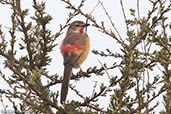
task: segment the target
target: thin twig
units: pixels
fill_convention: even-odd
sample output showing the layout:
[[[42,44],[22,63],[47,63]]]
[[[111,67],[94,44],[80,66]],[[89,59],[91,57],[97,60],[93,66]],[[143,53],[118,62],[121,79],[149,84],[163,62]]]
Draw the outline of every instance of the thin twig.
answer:
[[[123,0],[120,0],[121,8],[122,8],[122,12],[124,17],[125,23],[127,29],[127,33],[129,30],[129,26],[128,28],[127,20],[124,8],[122,1]]]
[[[80,106],[86,106],[93,109],[97,111],[99,111],[103,113],[105,113],[105,111],[102,111],[104,110],[96,106],[94,106],[91,104],[83,104]]]
[[[111,77],[107,70],[100,60],[98,59],[99,62],[104,69],[109,79],[111,79]]]
[[[100,3],[100,0],[99,1],[92,10],[89,14],[90,16],[92,14]]]
[[[99,1],[104,11],[110,22],[114,29],[118,35],[121,41],[124,42],[122,39],[122,38],[119,32],[115,26],[114,23],[106,10],[102,2],[100,2],[100,0]]]
[[[85,100],[84,96],[80,94],[80,92],[74,88],[74,87],[69,84],[69,87],[80,97],[84,100]]]
[[[93,98],[93,96],[95,93],[95,92],[97,85],[97,81],[95,81],[95,83],[93,87],[92,96]]]
[[[90,15],[94,12],[98,5],[99,5],[100,1],[99,1],[92,10],[89,14]],[[88,23],[88,19],[87,17],[86,24]],[[87,28],[86,26],[85,32],[87,32]]]

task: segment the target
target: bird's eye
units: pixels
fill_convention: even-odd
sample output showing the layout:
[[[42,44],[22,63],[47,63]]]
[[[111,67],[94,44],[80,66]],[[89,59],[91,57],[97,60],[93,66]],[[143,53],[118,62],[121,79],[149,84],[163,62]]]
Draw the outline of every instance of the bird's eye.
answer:
[[[79,24],[75,24],[76,28],[77,27],[81,26]]]

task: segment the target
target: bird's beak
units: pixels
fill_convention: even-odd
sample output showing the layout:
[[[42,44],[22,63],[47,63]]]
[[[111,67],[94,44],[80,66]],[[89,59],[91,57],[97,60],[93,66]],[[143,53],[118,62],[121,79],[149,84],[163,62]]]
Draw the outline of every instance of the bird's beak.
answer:
[[[86,27],[90,25],[91,24],[85,23],[87,24],[82,25],[82,27]]]

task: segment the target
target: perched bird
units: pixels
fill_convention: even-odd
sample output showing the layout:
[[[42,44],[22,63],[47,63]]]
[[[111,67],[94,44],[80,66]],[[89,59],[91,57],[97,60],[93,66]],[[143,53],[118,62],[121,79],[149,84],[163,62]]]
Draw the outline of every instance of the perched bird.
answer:
[[[85,27],[89,26],[89,24],[85,24],[84,22],[80,21],[75,21],[71,23],[66,34],[66,35],[65,39],[64,39],[60,49],[64,59],[64,73],[61,90],[61,103],[63,103],[65,102],[68,91],[68,87],[70,79],[72,72],[72,68],[79,68],[80,66],[84,61],[87,57],[89,52],[90,45],[89,36],[84,31]]]

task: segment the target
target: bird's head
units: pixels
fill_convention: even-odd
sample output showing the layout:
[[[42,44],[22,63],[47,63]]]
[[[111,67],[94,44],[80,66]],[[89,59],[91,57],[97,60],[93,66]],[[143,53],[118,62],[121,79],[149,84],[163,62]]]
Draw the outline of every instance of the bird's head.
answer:
[[[84,28],[90,25],[88,24],[87,24],[81,21],[75,21],[71,23],[68,29],[68,32],[70,32],[74,33],[72,32],[77,33],[84,33]]]

